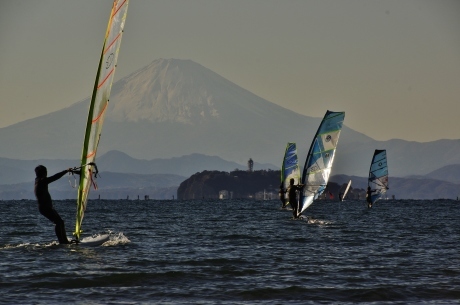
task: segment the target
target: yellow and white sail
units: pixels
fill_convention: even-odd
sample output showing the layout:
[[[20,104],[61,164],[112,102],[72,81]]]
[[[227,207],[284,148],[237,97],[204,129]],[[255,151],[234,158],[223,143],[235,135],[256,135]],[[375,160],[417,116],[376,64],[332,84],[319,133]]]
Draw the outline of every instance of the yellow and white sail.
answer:
[[[81,161],[81,169],[80,182],[78,190],[76,221],[76,225],[74,234],[77,241],[80,239],[82,219],[83,220],[91,184],[93,184],[94,164],[101,133],[105,112],[107,108],[118,56],[124,26],[126,18],[129,0],[114,0],[104,41],[89,109]]]

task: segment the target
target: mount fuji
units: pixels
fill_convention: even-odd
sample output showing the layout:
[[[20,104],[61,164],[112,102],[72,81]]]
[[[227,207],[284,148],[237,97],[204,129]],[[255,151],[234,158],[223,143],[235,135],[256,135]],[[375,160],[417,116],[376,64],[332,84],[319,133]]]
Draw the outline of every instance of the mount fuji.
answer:
[[[280,164],[287,142],[296,142],[300,160],[304,160],[321,118],[304,116],[277,105],[253,94],[197,63],[190,60],[172,59],[159,59],[114,83],[102,133],[98,152],[99,156],[113,150],[123,152],[134,158],[147,160],[178,157],[197,153],[220,158],[245,165],[249,158],[260,163]],[[442,140],[426,143],[421,143],[399,140],[377,141],[347,127],[347,118],[345,115],[344,127],[340,138],[332,174],[366,176],[374,149],[387,149],[390,175],[412,175],[425,174],[450,164],[460,164],[460,140]],[[49,159],[67,159],[78,160],[80,156],[89,102],[89,97],[61,110],[28,120],[0,129],[0,157],[26,160]],[[313,101],[308,101],[315,109],[326,107]],[[324,112],[343,110],[323,108]]]

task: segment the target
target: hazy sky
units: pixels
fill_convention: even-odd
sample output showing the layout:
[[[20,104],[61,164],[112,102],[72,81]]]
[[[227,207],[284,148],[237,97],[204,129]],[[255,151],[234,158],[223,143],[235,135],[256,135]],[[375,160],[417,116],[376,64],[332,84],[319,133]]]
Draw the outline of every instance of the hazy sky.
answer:
[[[118,62],[116,81],[159,58],[191,59],[261,97],[299,113],[321,118],[327,110],[346,111],[345,125],[378,140],[397,138],[424,142],[439,139],[460,139],[460,0],[297,0],[131,0]],[[111,7],[112,0],[0,0],[0,127],[62,109],[91,95],[101,47]]]

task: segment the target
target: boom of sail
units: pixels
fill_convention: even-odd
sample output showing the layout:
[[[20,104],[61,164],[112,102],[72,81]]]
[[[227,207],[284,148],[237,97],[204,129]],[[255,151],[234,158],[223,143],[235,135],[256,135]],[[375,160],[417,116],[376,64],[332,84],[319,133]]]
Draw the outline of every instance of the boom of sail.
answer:
[[[371,200],[372,204],[381,199],[388,189],[388,172],[387,157],[386,150],[375,150],[370,167],[369,174],[368,185],[371,189]]]
[[[116,66],[120,45],[128,7],[129,0],[114,0],[103,45],[89,109],[84,140],[81,159],[81,164],[80,181],[78,191],[77,203],[76,224],[74,235],[77,241],[80,239],[82,221],[84,217],[90,188],[91,184],[95,185],[93,180],[95,159],[100,138],[105,113],[108,103]]]
[[[306,185],[301,192],[300,197],[299,215],[307,208],[324,192],[330,176],[336,149],[342,128],[345,112],[337,112],[327,111],[314,137],[307,156],[302,175],[302,183]]]

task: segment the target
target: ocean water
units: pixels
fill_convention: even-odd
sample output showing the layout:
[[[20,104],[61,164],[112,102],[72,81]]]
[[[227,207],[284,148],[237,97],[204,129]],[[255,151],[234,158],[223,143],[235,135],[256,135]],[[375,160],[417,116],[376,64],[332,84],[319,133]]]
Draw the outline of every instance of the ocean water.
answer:
[[[83,226],[87,237],[109,232],[112,236],[107,243],[96,247],[56,244],[53,224],[39,214],[35,201],[0,201],[0,304],[298,304],[460,304],[460,202],[444,200],[430,201],[380,201],[369,210],[363,201],[331,202],[316,201],[306,212],[307,220],[292,220],[291,211],[281,210],[279,201],[259,201],[239,200],[215,201],[94,200],[89,202]],[[75,214],[75,200],[53,202],[55,207],[65,221],[69,238],[73,229]]]

